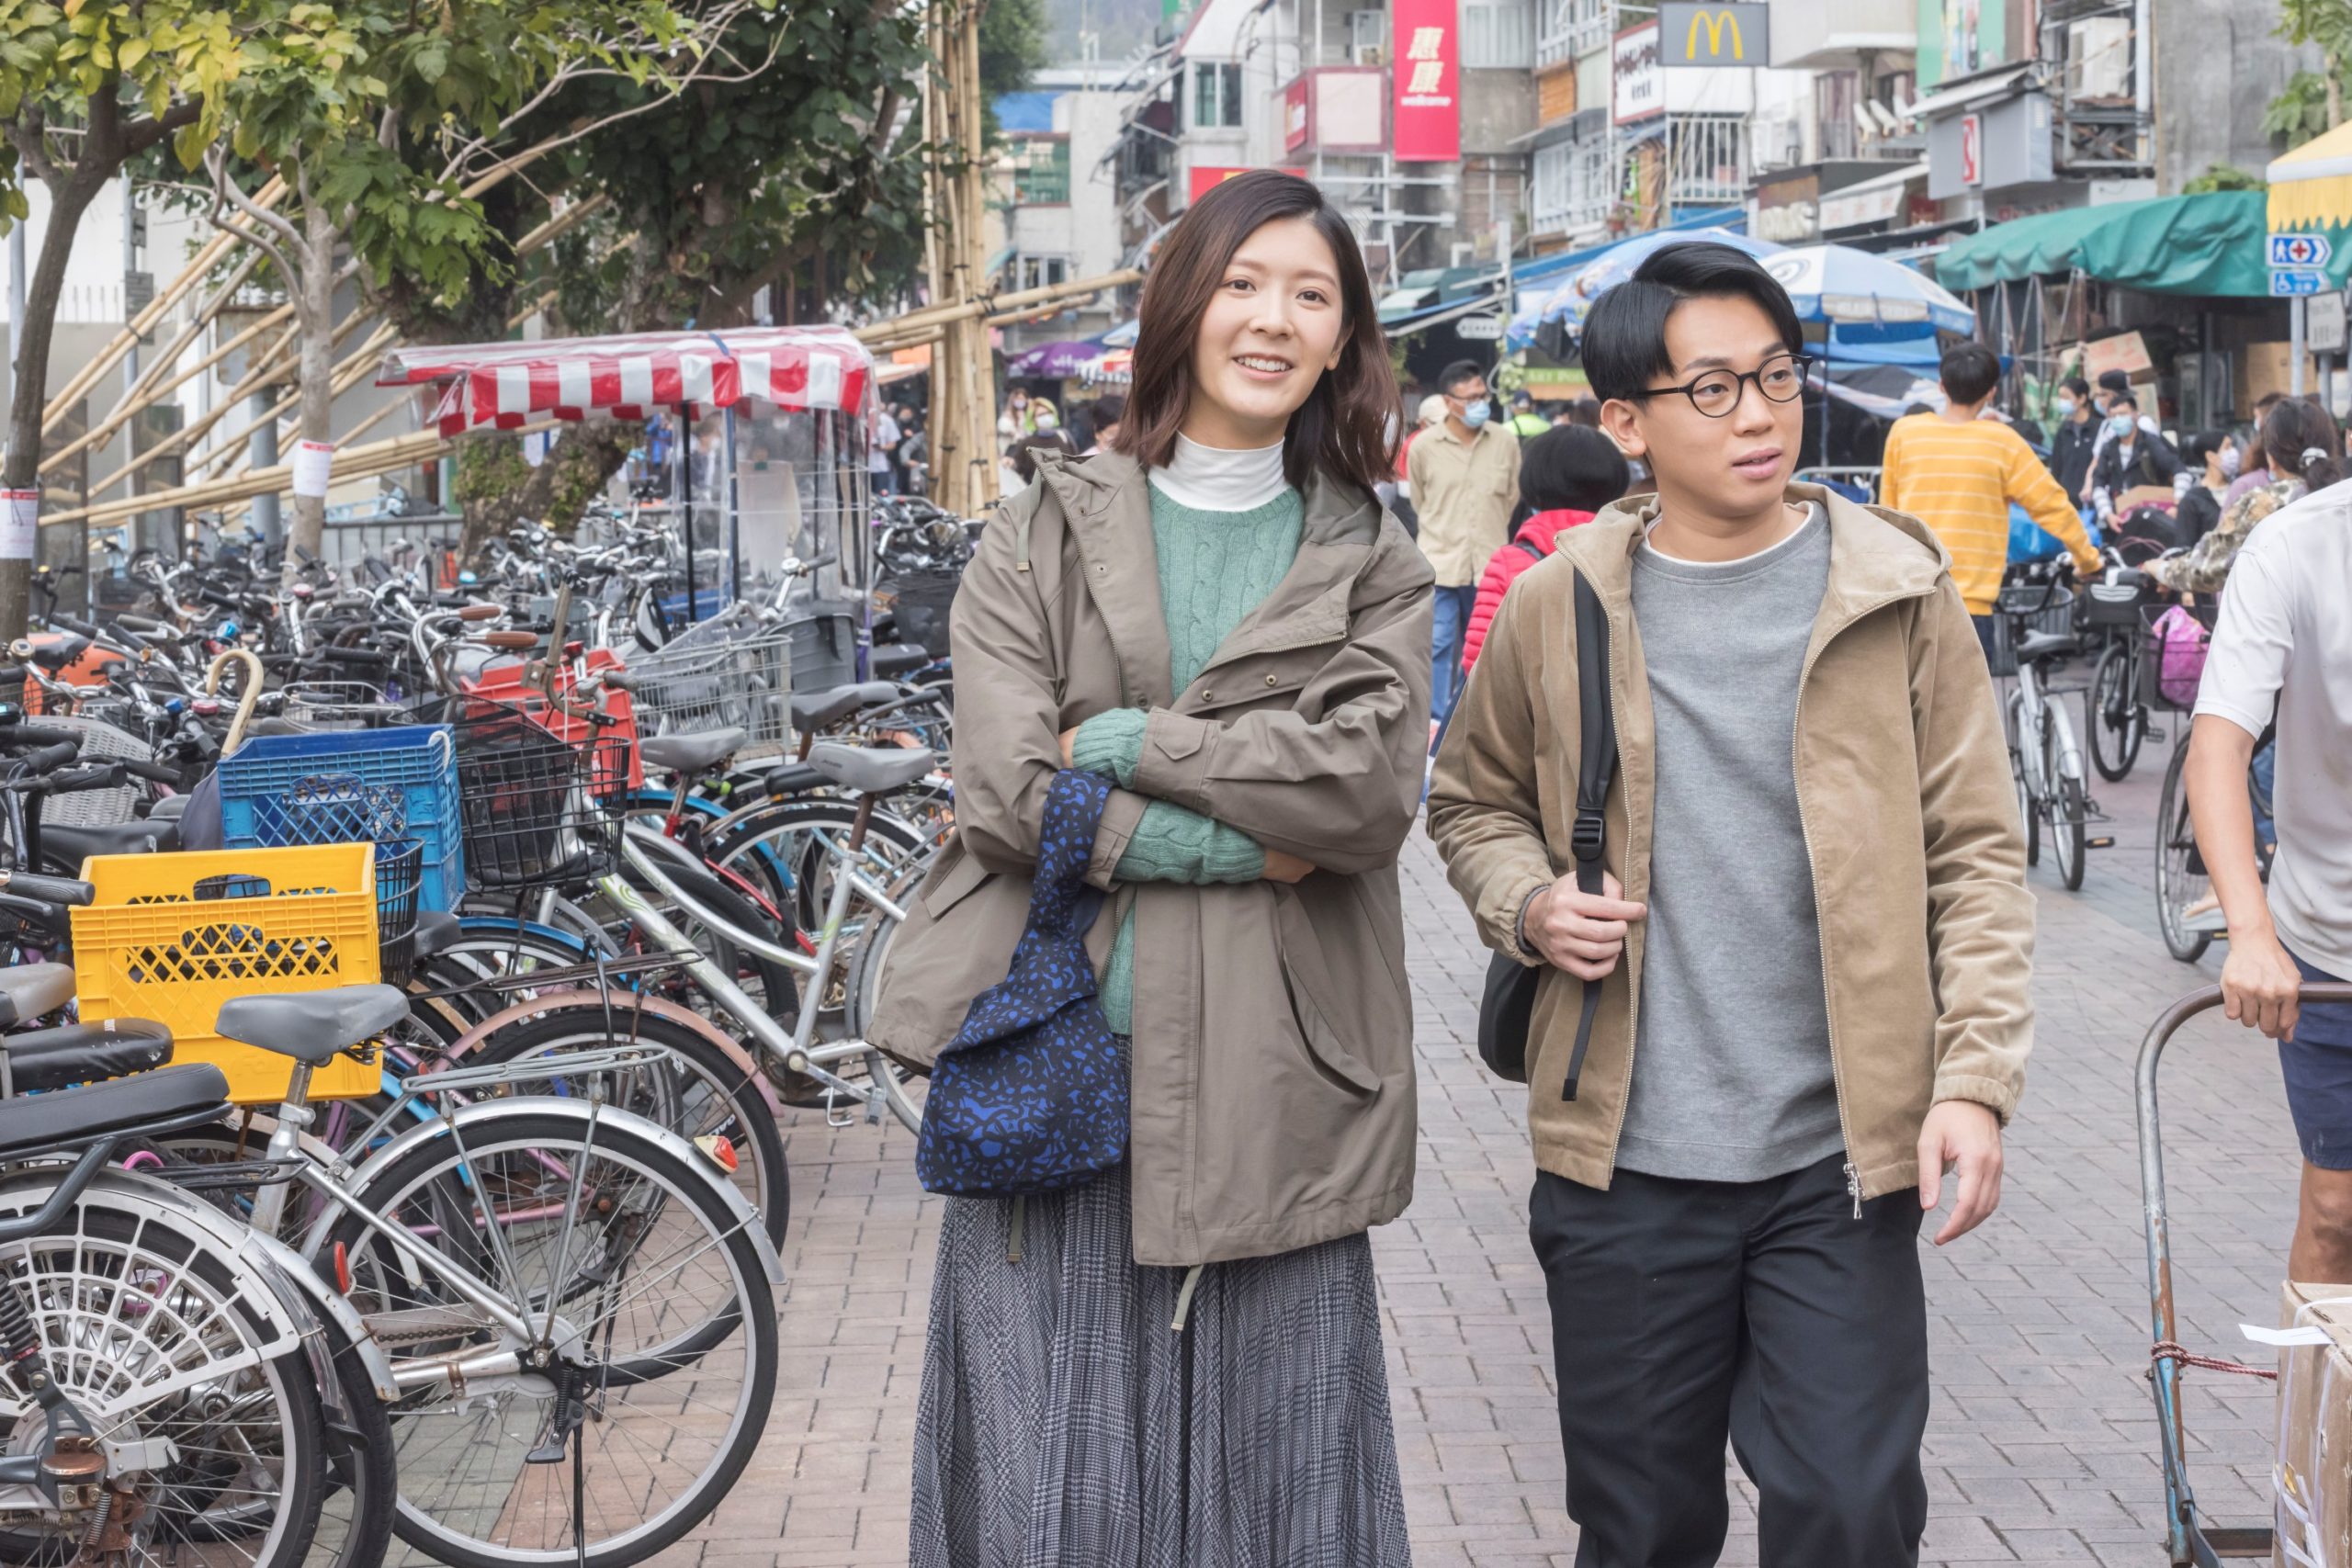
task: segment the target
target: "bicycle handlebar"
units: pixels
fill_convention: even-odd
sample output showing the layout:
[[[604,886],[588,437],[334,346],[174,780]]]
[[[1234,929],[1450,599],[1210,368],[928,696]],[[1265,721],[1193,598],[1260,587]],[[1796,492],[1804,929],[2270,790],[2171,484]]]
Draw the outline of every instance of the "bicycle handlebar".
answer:
[[[28,773],[35,774],[49,774],[72,764],[78,756],[81,743],[78,737],[74,739],[46,746],[21,758],[19,762]]]
[[[44,903],[74,907],[86,907],[93,902],[95,891],[92,884],[77,879],[19,872],[0,873],[0,890]]]

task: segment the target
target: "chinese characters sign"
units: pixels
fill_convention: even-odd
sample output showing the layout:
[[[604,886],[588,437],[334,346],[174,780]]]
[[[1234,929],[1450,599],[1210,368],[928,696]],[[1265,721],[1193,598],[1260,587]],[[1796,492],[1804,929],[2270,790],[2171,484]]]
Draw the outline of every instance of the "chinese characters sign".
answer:
[[[1460,157],[1459,44],[1456,0],[1393,0],[1394,154],[1399,161],[1453,161]]]

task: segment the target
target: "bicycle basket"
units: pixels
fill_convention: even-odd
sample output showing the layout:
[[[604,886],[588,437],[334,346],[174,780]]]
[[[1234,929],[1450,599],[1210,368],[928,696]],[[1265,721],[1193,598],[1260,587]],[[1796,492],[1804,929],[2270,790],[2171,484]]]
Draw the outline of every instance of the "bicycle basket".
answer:
[[[2018,672],[2016,649],[2020,633],[2044,632],[2065,636],[2073,630],[2073,593],[2068,590],[2038,583],[2009,585],[2000,590],[1993,620],[1994,631],[1993,649],[1988,660],[1995,677],[2014,677]]]
[[[2094,628],[2137,628],[2141,624],[2140,609],[2154,590],[2151,579],[2132,567],[2109,570],[2083,589],[2084,623]]]
[[[2180,712],[2194,709],[2218,607],[2202,605],[2193,608],[2156,602],[2141,607],[2147,632],[2143,641],[2143,687],[2152,705]]]
[[[377,844],[376,878],[380,976],[384,984],[405,985],[413,970],[415,929],[418,916],[424,846],[419,839],[403,839]]]
[[[640,734],[690,734],[730,728],[743,728],[749,739],[738,755],[777,754],[792,744],[790,637],[783,626],[750,627],[745,635],[722,641],[707,641],[681,648],[675,644],[636,657],[628,671]]]
[[[458,800],[465,863],[470,883],[486,890],[537,887],[595,874],[602,866],[603,827],[589,788],[592,748],[577,747],[539,723],[536,714],[476,698],[454,725],[458,762]]]

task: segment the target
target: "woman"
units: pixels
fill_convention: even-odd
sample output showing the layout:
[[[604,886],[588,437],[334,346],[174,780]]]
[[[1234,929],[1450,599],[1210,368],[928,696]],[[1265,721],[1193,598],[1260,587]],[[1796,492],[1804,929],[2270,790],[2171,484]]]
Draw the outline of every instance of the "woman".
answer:
[[[1001,460],[1001,491],[1006,497],[1025,489],[1035,481],[1040,455],[1070,455],[1076,450],[1066,433],[1053,430],[1024,437],[1015,442],[1010,453]]]
[[[1007,503],[964,576],[955,609],[956,830],[899,934],[870,1038],[897,1056],[928,1064],[981,990],[1001,980],[1022,928],[1051,781],[1070,765],[1117,780],[1094,846],[1091,879],[1112,892],[1090,934],[1105,1020],[1126,1042],[1131,1112],[1126,1162],[1091,1183],[1016,1201],[945,1201],[918,1418],[910,1537],[917,1568],[1385,1568],[1408,1562],[1367,1235],[1408,1202],[1415,1160],[1414,1066],[1396,856],[1416,817],[1428,729],[1430,569],[1370,495],[1388,470],[1385,423],[1396,395],[1363,263],[1345,222],[1308,182],[1260,170],[1216,185],[1170,231],[1144,292],[1130,399],[1114,451],[1084,459],[1040,457],[1038,482]]]
[[[2235,438],[2222,430],[2197,431],[2183,439],[2179,453],[2192,474],[2192,482],[2177,502],[2176,523],[2182,544],[2194,545],[2220,523],[2226,489],[2237,476],[2241,452]]]
[[[2158,558],[2143,568],[2163,587],[2175,592],[2220,593],[2237,551],[2256,525],[2269,514],[2311,491],[2342,479],[2341,434],[2334,418],[2320,407],[2301,398],[2288,398],[2274,405],[2261,421],[2259,438],[2270,471],[2282,477],[2243,495],[2224,510],[2218,523],[2182,554]]]
[[[1512,541],[1496,551],[1484,570],[1464,636],[1464,669],[1466,675],[1475,664],[1495,615],[1510,584],[1539,559],[1552,553],[1557,534],[1590,521],[1602,508],[1624,494],[1629,479],[1629,467],[1613,442],[1600,431],[1571,425],[1555,427],[1527,442],[1521,454],[1520,516],[1514,526]]]

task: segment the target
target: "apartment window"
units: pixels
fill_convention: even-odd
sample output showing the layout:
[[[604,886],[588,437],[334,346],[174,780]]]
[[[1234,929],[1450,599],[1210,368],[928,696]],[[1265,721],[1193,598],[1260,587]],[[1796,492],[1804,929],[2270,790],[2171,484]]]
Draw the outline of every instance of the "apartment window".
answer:
[[[1605,127],[1593,135],[1538,149],[1531,163],[1530,214],[1534,233],[1576,233],[1594,230],[1605,222],[1619,199],[1610,141]]]
[[[1069,258],[1056,255],[1021,255],[1015,257],[1012,270],[1016,290],[1024,290],[1055,286],[1068,281],[1069,275]]]
[[[1817,155],[1823,159],[1843,159],[1855,157],[1859,144],[1859,128],[1855,116],[1859,82],[1858,73],[1849,71],[1821,73],[1814,78],[1815,120],[1821,139]]]
[[[1538,64],[1549,64],[1573,60],[1594,51],[1609,40],[1611,28],[1610,0],[1537,0],[1541,7],[1537,55]]]
[[[1030,138],[1014,142],[1016,204],[1023,206],[1064,205],[1069,202],[1070,175],[1069,143],[1066,138]]]
[[[1238,128],[1242,125],[1241,71],[1239,64],[1198,62],[1194,65],[1193,128]]]
[[[1462,64],[1466,68],[1527,70],[1536,64],[1535,0],[1472,0],[1461,6]]]
[[[1363,66],[1376,66],[1385,62],[1388,39],[1389,25],[1387,12],[1370,8],[1349,13],[1350,39],[1349,63]]]
[[[1700,205],[1734,203],[1743,199],[1749,176],[1747,120],[1728,117],[1701,118],[1677,118],[1672,127],[1668,197],[1672,203]]]

